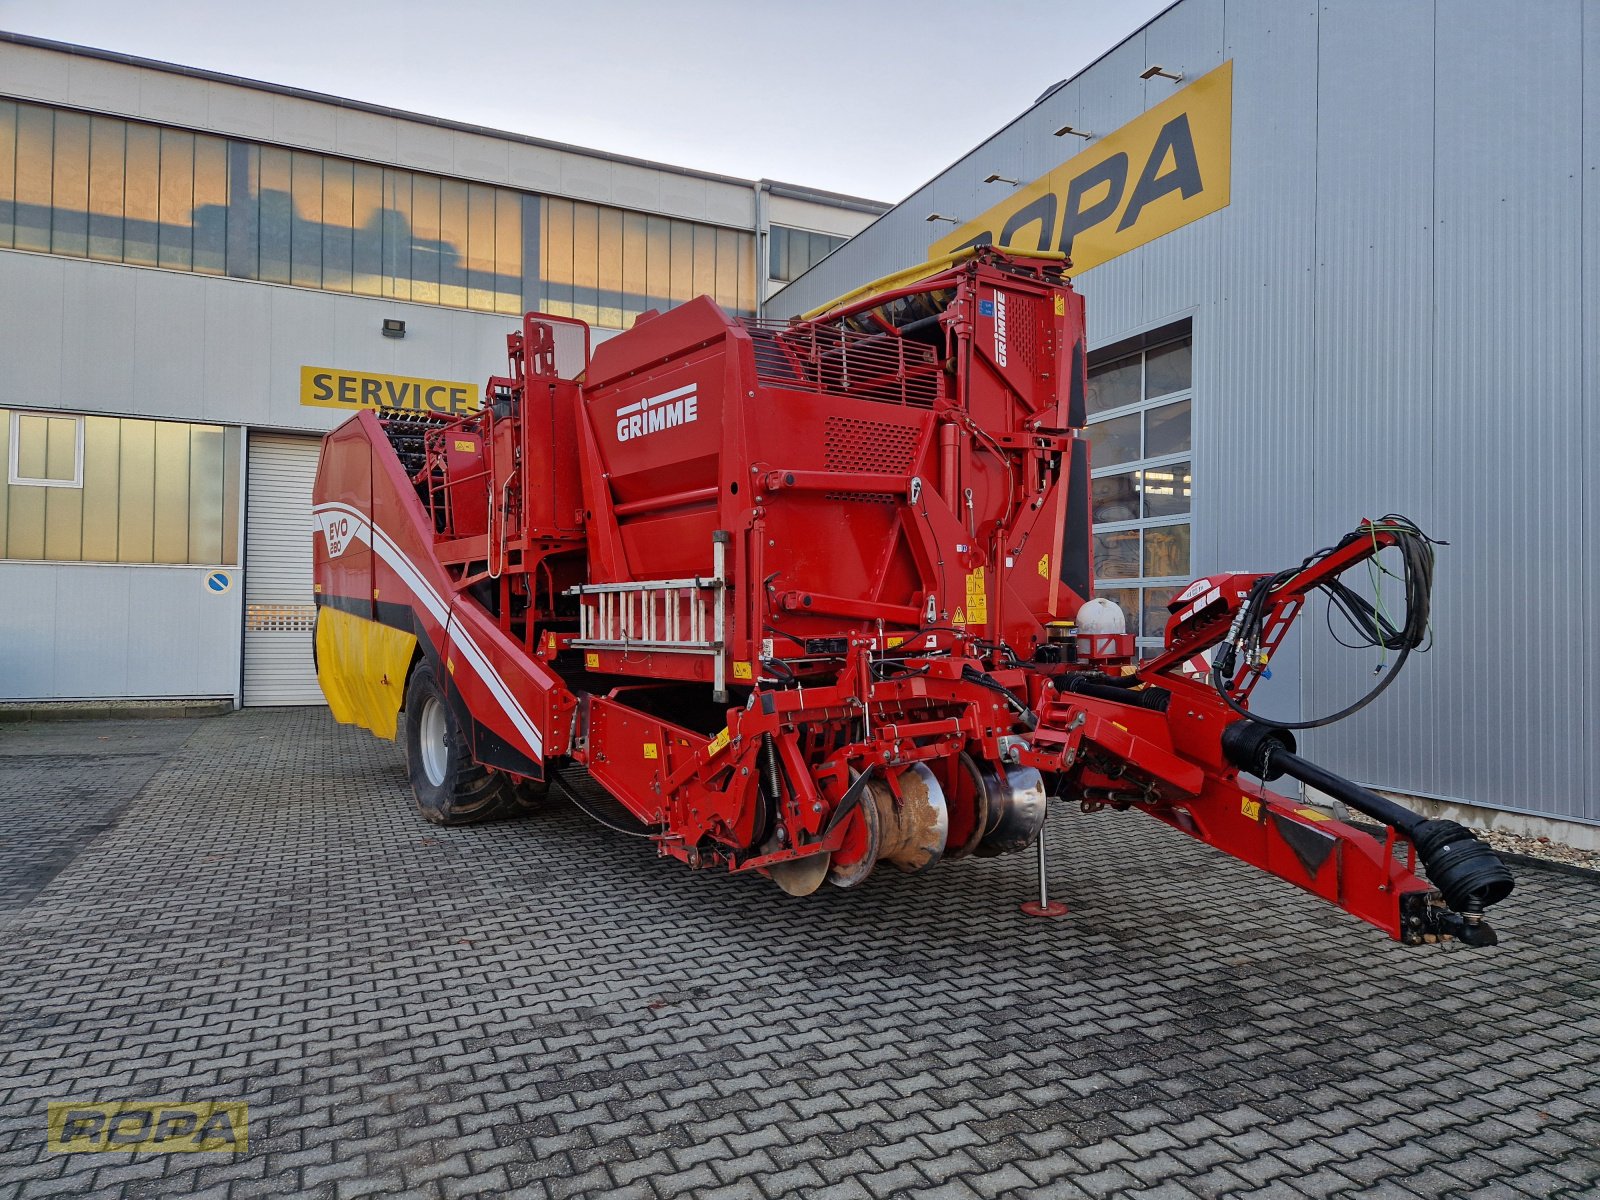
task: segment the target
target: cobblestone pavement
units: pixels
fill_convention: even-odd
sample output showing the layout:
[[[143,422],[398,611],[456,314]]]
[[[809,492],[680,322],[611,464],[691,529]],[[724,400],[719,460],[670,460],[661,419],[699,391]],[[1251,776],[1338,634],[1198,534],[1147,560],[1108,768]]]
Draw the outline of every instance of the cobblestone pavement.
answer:
[[[1600,1183],[1600,887],[1580,879],[1521,869],[1516,894],[1495,912],[1503,946],[1402,948],[1324,905],[1135,815],[1068,816],[1052,823],[1053,868],[1073,916],[1048,923],[1015,912],[1031,885],[1031,856],[947,865],[914,880],[880,872],[859,889],[792,901],[763,880],[692,872],[560,805],[523,821],[457,832],[428,828],[410,813],[396,747],[335,727],[323,711],[289,709],[205,720],[0,729],[0,786],[10,907],[0,919],[0,1195],[244,1196],[269,1193],[688,1197],[1257,1196],[1597,1196]],[[45,1102],[67,1099],[245,1099],[252,1106],[245,1154],[59,1154],[45,1151]]]

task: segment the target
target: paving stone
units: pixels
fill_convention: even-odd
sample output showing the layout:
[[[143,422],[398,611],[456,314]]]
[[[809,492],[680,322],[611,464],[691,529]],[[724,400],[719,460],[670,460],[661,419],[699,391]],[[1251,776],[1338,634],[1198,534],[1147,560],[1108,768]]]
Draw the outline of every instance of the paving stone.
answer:
[[[1063,923],[1030,923],[1004,898],[1029,893],[1031,857],[971,860],[910,879],[883,871],[858,888],[793,902],[759,879],[690,872],[557,802],[521,821],[457,830],[429,828],[412,815],[398,749],[303,708],[204,720],[0,728],[0,1176],[17,1196],[410,1194],[848,1200],[913,1197],[1460,1195],[1600,1195],[1600,889],[1582,879],[1517,868],[1517,891],[1496,913],[1501,946],[1400,948],[1322,904],[1137,815],[1065,815],[1052,839],[1074,914]],[[51,1155],[42,1146],[46,1100],[139,1098],[243,1099],[252,1105],[251,1151],[240,1157]]]

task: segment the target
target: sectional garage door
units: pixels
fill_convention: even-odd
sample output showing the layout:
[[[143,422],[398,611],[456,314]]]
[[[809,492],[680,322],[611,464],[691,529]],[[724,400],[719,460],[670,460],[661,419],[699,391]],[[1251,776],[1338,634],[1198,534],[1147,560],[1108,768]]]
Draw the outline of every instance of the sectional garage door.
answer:
[[[313,437],[250,433],[248,444],[248,487],[246,543],[243,703],[248,706],[324,704],[316,679],[311,646],[316,608],[312,600],[312,535],[311,496],[321,439]]]

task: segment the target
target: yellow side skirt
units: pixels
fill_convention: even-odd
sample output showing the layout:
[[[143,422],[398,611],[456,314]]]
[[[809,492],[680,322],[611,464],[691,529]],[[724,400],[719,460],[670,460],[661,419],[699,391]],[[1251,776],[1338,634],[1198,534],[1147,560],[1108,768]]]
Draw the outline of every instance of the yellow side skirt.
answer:
[[[316,629],[318,680],[334,718],[341,723],[358,725],[385,739],[394,741],[407,673],[417,642],[416,635],[327,606],[320,609]]]

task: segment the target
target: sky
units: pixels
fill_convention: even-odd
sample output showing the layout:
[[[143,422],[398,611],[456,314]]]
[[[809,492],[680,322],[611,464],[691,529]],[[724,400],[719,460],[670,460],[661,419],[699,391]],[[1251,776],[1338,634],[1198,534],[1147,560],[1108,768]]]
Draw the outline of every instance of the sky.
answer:
[[[639,0],[460,0],[425,5],[414,0],[263,0],[247,4],[193,0],[0,0],[3,29],[284,84],[597,149],[752,179],[768,178],[888,201],[899,200],[1030,106],[1052,84],[1075,73],[1167,6],[1171,0],[921,0],[891,4],[859,0],[685,0],[650,3]]]

